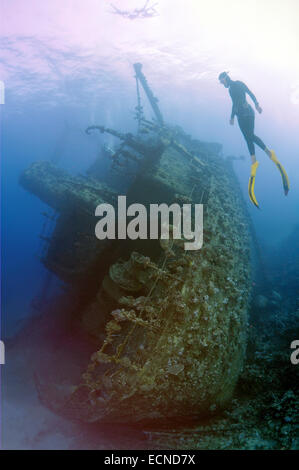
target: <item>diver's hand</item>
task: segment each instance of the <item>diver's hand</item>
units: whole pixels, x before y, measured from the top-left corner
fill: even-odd
[[[234,118],[231,118],[229,122],[230,122],[230,125],[234,125]]]
[[[262,109],[259,105],[258,103],[256,106],[255,105],[257,111],[261,114],[262,113]]]

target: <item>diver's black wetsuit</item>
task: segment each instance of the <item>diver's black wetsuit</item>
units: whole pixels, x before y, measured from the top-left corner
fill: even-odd
[[[232,108],[231,119],[233,119],[235,115],[237,115],[239,126],[243,134],[247,144],[250,154],[251,155],[255,155],[255,150],[254,143],[256,143],[261,149],[265,150],[266,146],[262,140],[254,134],[254,124],[255,114],[253,109],[246,100],[246,92],[248,94],[256,105],[258,105],[257,99],[254,95],[243,82],[239,81],[234,81],[230,79],[229,84],[229,92],[232,99],[233,104]]]

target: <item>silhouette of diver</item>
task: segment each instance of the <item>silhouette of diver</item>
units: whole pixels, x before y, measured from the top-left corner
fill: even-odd
[[[255,105],[256,110],[262,114],[262,110],[255,96],[248,88],[245,83],[238,81],[233,81],[229,76],[227,72],[223,72],[218,76],[219,80],[229,91],[232,101],[232,109],[230,123],[233,126],[235,114],[237,116],[239,127],[246,141],[251,158],[251,172],[248,187],[249,197],[252,203],[259,209],[259,206],[254,193],[255,178],[257,169],[259,163],[256,159],[255,152],[255,148],[254,144],[257,144],[269,157],[276,165],[281,175],[285,195],[287,195],[290,188],[288,176],[284,168],[277,158],[274,150],[269,150],[262,140],[254,134],[254,126],[255,114],[253,109],[246,100],[246,93],[250,96]]]
[[[158,4],[156,3],[151,6],[148,6],[149,0],[147,0],[144,6],[140,9],[136,8],[135,9],[131,11],[125,10],[120,10],[112,4],[110,4],[114,10],[113,14],[114,13],[129,19],[134,20],[132,19],[143,18],[147,18],[153,17],[158,15],[157,10],[156,12],[155,6]]]

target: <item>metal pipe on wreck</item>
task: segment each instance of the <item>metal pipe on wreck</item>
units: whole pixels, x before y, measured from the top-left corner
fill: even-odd
[[[157,103],[158,99],[154,96],[147,82],[146,78],[142,72],[141,70],[142,68],[142,64],[140,63],[136,63],[133,65],[136,74],[136,78],[140,81],[154,112],[155,115],[160,125],[163,125],[163,117]]]

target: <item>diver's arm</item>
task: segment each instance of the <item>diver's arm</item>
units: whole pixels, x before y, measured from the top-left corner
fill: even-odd
[[[234,118],[236,113],[235,110],[235,106],[233,103],[232,108],[230,120],[230,124],[233,125],[234,123]]]
[[[230,121],[229,121],[232,126],[234,123],[234,118],[236,114],[235,96],[234,90],[233,92],[235,86],[235,82],[231,82],[231,84],[229,88],[229,93],[232,100],[232,108],[231,112]]]
[[[260,113],[262,112],[262,110],[255,96],[249,88],[244,84],[243,84],[245,92],[249,95],[253,102],[254,102],[256,110]]]

